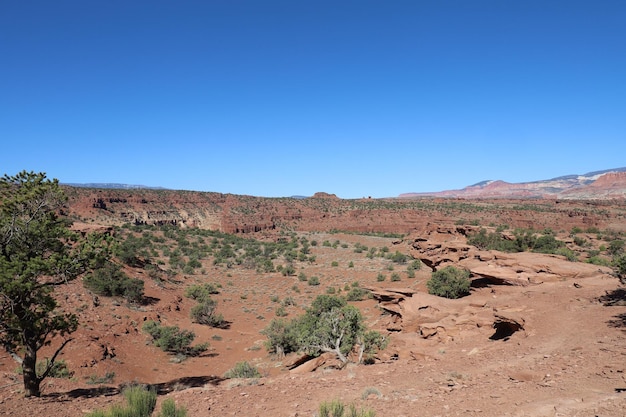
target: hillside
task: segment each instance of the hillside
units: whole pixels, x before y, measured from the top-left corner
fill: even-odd
[[[98,230],[137,245],[138,261],[130,265],[117,260],[128,276],[145,282],[145,299],[140,303],[130,303],[120,297],[97,296],[76,281],[57,290],[62,305],[78,314],[81,325],[61,357],[73,373],[72,379],[47,378],[41,398],[23,399],[15,362],[6,354],[0,354],[0,415],[27,416],[39,413],[75,417],[121,402],[120,388],[131,383],[151,384],[159,393],[159,402],[171,397],[192,416],[254,415],[262,417],[314,415],[320,403],[336,398],[374,410],[378,416],[446,416],[622,416],[626,405],[625,332],[623,288],[608,265],[610,241],[626,237],[626,213],[620,201],[440,199],[343,200],[322,192],[306,199],[274,199],[226,194],[137,189],[130,190],[65,187],[69,200],[66,211],[80,231]],[[344,295],[357,286],[373,296],[350,302],[364,314],[367,326],[388,336],[390,346],[376,355],[374,364],[335,369],[331,360],[314,371],[292,368],[299,356],[278,357],[265,351],[263,330],[275,318],[291,319],[303,313],[319,293]],[[469,245],[468,237],[484,228],[513,240],[513,229],[552,230],[565,247],[559,256],[534,253],[506,254]],[[142,328],[149,319],[195,332],[195,343],[209,342],[209,350],[197,357],[179,358],[156,347]],[[426,285],[432,271],[451,264],[471,270],[473,283],[470,295],[456,301],[428,295]],[[223,315],[227,325],[215,328],[191,322],[190,312],[196,302],[185,295],[190,286],[209,283],[216,286],[217,312]],[[223,374],[241,360],[255,365],[263,375],[259,380],[227,379]],[[502,326],[512,331],[505,337],[495,336]],[[292,263],[294,274],[280,272]],[[585,262],[595,256],[600,265]],[[268,258],[274,267],[264,269]],[[416,260],[422,268],[411,270]]]

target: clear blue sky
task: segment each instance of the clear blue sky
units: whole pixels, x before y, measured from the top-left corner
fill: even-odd
[[[112,182],[261,196],[311,195],[320,190],[343,198],[388,197],[402,193],[457,189],[487,179],[523,182],[626,166],[626,0],[557,1],[469,0],[448,1],[236,0],[173,1],[153,0],[0,1],[0,174],[29,170],[42,171],[62,182]]]

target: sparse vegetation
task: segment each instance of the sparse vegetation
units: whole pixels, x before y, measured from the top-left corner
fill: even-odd
[[[228,379],[239,378],[259,378],[262,376],[257,368],[246,361],[242,361],[237,363],[236,365],[225,373],[224,377]]]
[[[164,351],[171,353],[182,354],[188,356],[197,356],[208,349],[208,343],[205,343],[191,347],[191,344],[195,338],[195,333],[188,330],[182,330],[177,326],[163,326],[154,321],[147,321],[142,329],[152,337],[154,345],[160,348]]]
[[[376,415],[374,411],[369,409],[359,409],[353,404],[345,405],[341,400],[334,400],[329,402],[323,402],[319,407],[318,416],[321,417],[375,417]]]

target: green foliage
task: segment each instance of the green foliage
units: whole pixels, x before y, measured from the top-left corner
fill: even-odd
[[[273,320],[263,332],[268,338],[266,346],[270,353],[284,354],[299,351],[316,356],[324,352],[333,352],[344,364],[348,360],[347,355],[356,344],[360,344],[365,348],[364,338],[366,334],[363,317],[357,308],[348,304],[345,298],[324,294],[317,297],[303,315],[288,322],[282,319]],[[372,342],[376,338],[372,335],[368,335],[368,342]]]
[[[99,295],[108,296],[119,296],[123,297],[130,302],[142,302],[144,295],[144,282],[139,279],[133,279],[129,277],[123,272],[119,266],[110,262],[106,262],[105,265],[97,269],[83,279],[83,285],[88,289]]]
[[[157,393],[153,390],[148,390],[141,386],[136,385],[128,388],[123,391],[123,394],[127,401],[129,408],[133,411],[133,415],[137,417],[149,417],[156,406]]]
[[[404,264],[407,262],[408,256],[398,251],[396,251],[391,257],[390,259],[394,262],[398,264]]]
[[[320,282],[319,277],[315,276],[313,276],[308,279],[308,285],[312,286],[316,286],[320,285]]]
[[[564,246],[560,247],[555,250],[555,254],[560,255],[565,257],[568,261],[575,262],[578,260],[576,252]]]
[[[209,297],[198,304],[192,307],[190,314],[192,321],[199,324],[207,325],[213,327],[218,327],[223,326],[225,321],[222,315],[215,312],[217,306],[217,302]]]
[[[276,319],[271,321],[269,325],[262,331],[262,334],[266,335],[268,339],[265,343],[266,348],[268,352],[280,355],[298,351],[297,334],[295,326],[295,321],[288,322],[283,319]]]
[[[335,400],[328,402],[323,402],[319,407],[318,416],[321,417],[375,417],[376,413],[372,410],[366,409],[358,409],[354,404],[350,404],[347,406],[339,400]]]
[[[257,368],[246,361],[242,361],[244,362],[239,362],[232,368],[225,373],[224,377],[228,379],[239,378],[260,378],[261,374]]]
[[[625,243],[623,240],[619,239],[615,239],[610,242],[607,251],[609,255],[616,256],[622,254],[624,251],[624,247]]]
[[[204,284],[198,284],[192,285],[186,288],[185,292],[185,296],[199,302],[202,302],[207,299],[211,299],[210,295],[219,294],[219,291],[216,285],[211,283],[206,283]]]
[[[469,280],[470,272],[464,269],[459,269],[452,266],[448,266],[432,273],[431,278],[427,283],[427,287],[430,294],[453,299],[459,298],[469,294],[471,281]]]
[[[407,270],[416,271],[421,269],[421,261],[417,259],[415,259],[408,265]]]
[[[376,278],[377,282],[381,282],[385,281],[386,277],[384,274],[380,273],[379,272]]]
[[[594,255],[589,257],[586,261],[588,263],[601,266],[610,266],[611,262],[607,259],[601,257],[597,255]]]
[[[0,344],[8,351],[16,355],[20,352],[22,359],[24,388],[27,396],[40,396],[40,383],[50,374],[58,355],[70,339],[55,338],[65,336],[75,331],[78,325],[77,315],[63,311],[54,295],[54,289],[66,284],[91,268],[100,266],[108,256],[108,242],[103,236],[93,235],[81,236],[71,231],[69,220],[59,215],[66,200],[57,180],[48,180],[45,174],[23,171],[14,176],[3,175],[0,181]],[[48,368],[39,376],[36,369],[37,353],[40,348],[50,344],[53,339],[59,344],[50,359]]]
[[[187,417],[187,413],[184,407],[177,408],[175,401],[171,398],[167,398],[162,402],[161,406],[161,410],[157,417]]]
[[[86,417],[149,417],[152,413],[156,405],[157,397],[156,391],[152,389],[149,390],[141,386],[136,385],[128,388],[124,389],[123,394],[127,403],[126,407],[119,405],[114,405],[107,410],[97,410],[86,415]],[[185,417],[185,413],[180,416],[177,417]]]
[[[401,278],[399,274],[397,273],[392,273],[390,278],[391,282],[396,282],[401,281]]]
[[[371,292],[367,290],[359,287],[355,287],[351,288],[346,296],[347,301],[361,301],[368,297],[370,293]]]
[[[626,254],[624,254],[617,257],[615,257],[612,263],[618,275],[622,280],[623,282],[626,277]]]
[[[167,352],[174,353],[183,354],[187,356],[197,356],[208,349],[208,342],[192,347],[191,344],[195,338],[195,333],[188,330],[182,330],[177,326],[162,326],[158,323],[154,321],[147,321],[143,326],[143,330],[153,338],[154,345]]]
[[[554,254],[560,248],[565,246],[564,242],[557,240],[552,231],[548,229],[543,231],[539,236],[532,230],[523,230],[519,229],[514,231],[514,239],[497,232],[493,232],[487,233],[486,229],[481,229],[479,232],[468,235],[468,243],[482,250],[496,250],[506,252],[514,252],[531,251],[541,253],[549,253]]]
[[[284,267],[283,268],[281,272],[283,276],[291,276],[295,275],[296,271],[295,267],[293,264],[289,263]]]

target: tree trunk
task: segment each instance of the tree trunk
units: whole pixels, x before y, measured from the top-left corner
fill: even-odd
[[[25,353],[22,364],[24,386],[25,392],[25,396],[28,397],[32,396],[39,397],[41,393],[40,390],[40,382],[41,382],[36,373],[37,350],[36,347],[26,343],[25,348]]]

